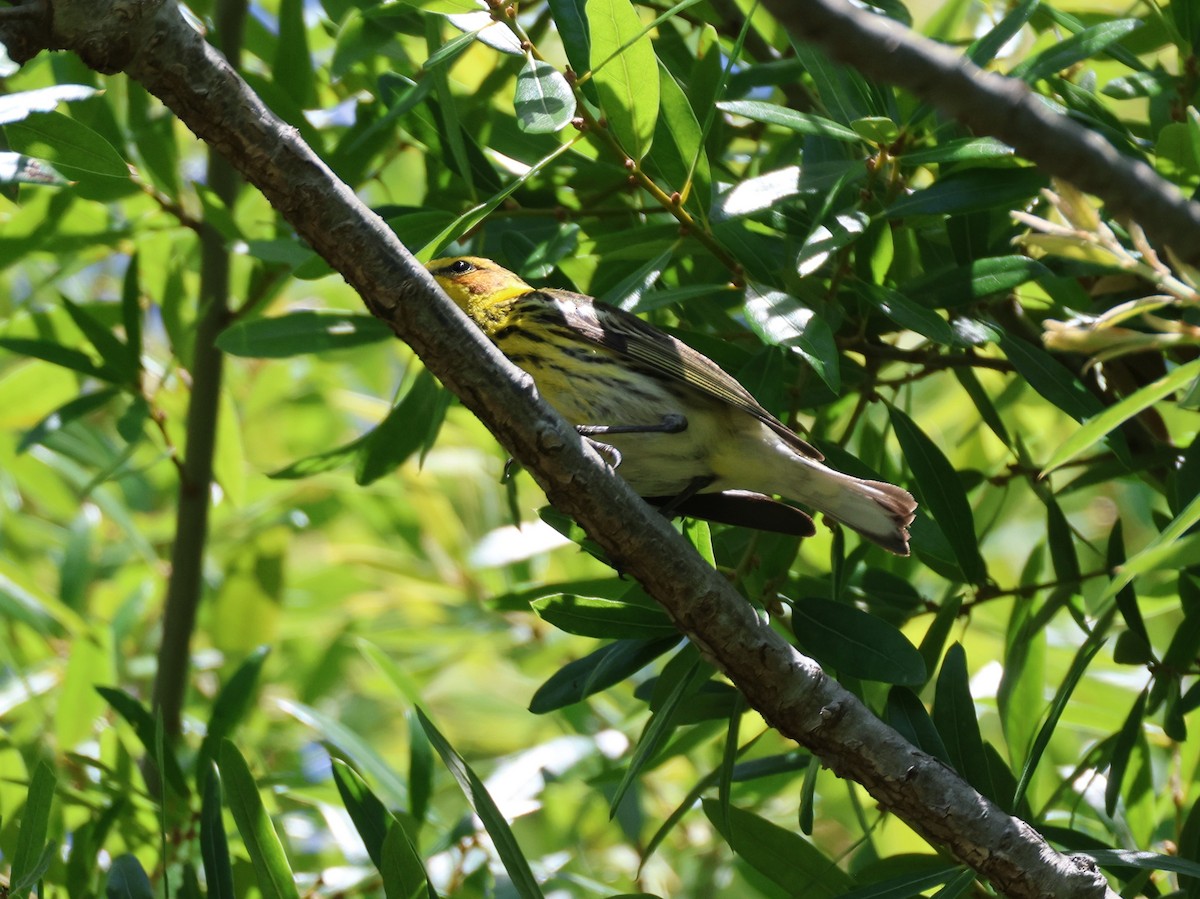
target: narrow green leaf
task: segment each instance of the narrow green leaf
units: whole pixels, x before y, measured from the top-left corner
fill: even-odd
[[[100,390],[82,395],[62,405],[39,421],[35,426],[23,434],[17,446],[17,453],[23,453],[32,447],[45,443],[47,439],[75,421],[106,405],[120,394],[116,388],[105,388]]]
[[[994,138],[962,138],[944,142],[932,147],[903,153],[899,158],[902,164],[915,166],[988,160],[1008,157],[1014,155],[1014,149]]]
[[[204,769],[199,829],[200,846],[208,892],[208,899],[236,899],[232,866],[222,812],[222,795],[220,773],[214,760],[210,758]]]
[[[397,822],[384,805],[374,794],[360,776],[341,759],[332,759],[332,775],[340,797],[372,861],[378,869],[382,867],[383,847],[389,828]]]
[[[409,777],[408,781],[410,801],[409,811],[412,817],[419,825],[425,821],[433,791],[433,757],[432,749],[426,736],[414,711],[410,710],[405,713],[409,738]]]
[[[576,703],[621,681],[640,670],[680,641],[678,636],[650,639],[619,640],[598,649],[586,656],[568,663],[538,688],[530,702],[529,710],[536,714],[543,714]]]
[[[382,757],[370,742],[332,716],[292,700],[278,700],[279,707],[288,714],[317,731],[321,739],[330,743],[355,762],[358,768],[369,775],[391,805],[401,807],[407,803],[407,790],[402,780]]]
[[[204,737],[197,755],[195,767],[197,786],[201,787],[205,779],[209,777],[210,763],[216,756],[221,740],[230,737],[254,702],[259,677],[270,648],[262,645],[249,655],[221,688],[213,704]]]
[[[1105,600],[1115,596],[1137,576],[1168,566],[1173,556],[1180,552],[1181,542],[1193,526],[1200,522],[1200,495],[1198,495],[1156,536],[1140,551],[1123,564],[1100,598]],[[1189,539],[1183,546],[1188,563],[1192,563],[1198,557],[1194,554],[1188,555],[1192,550],[1200,550],[1193,539]]]
[[[111,373],[94,363],[90,357],[84,353],[52,341],[29,338],[13,338],[5,337],[0,339],[0,348],[23,355],[39,359],[105,381],[112,381]]]
[[[949,765],[951,761],[947,749],[932,720],[916,693],[906,687],[895,686],[889,690],[884,715],[884,720],[915,746],[928,754],[940,759]]]
[[[924,504],[941,527],[964,574],[971,583],[983,584],[987,577],[986,566],[980,553],[971,508],[956,472],[944,454],[917,426],[907,415],[893,407],[890,411],[893,427]]]
[[[926,669],[921,655],[898,629],[879,618],[850,605],[810,595],[800,599],[792,605],[792,628],[802,649],[823,665],[842,674],[863,679],[903,685],[920,685],[926,680]]]
[[[1018,5],[1010,9],[998,23],[985,34],[976,40],[967,48],[966,55],[976,66],[987,67],[1001,49],[1021,31],[1038,8],[1041,0],[1023,0]]]
[[[932,185],[902,197],[888,207],[885,213],[889,219],[920,215],[948,215],[989,210],[995,208],[1017,208],[1047,185],[1047,176],[1032,168],[1007,168],[978,167],[958,170],[935,181]]]
[[[563,75],[553,66],[548,63],[535,59],[530,55],[518,76],[514,101],[518,127],[524,132],[534,134],[554,133],[565,127],[575,115],[576,103],[570,87]]]
[[[274,317],[240,321],[226,329],[217,339],[217,347],[235,356],[263,358],[282,358],[304,354],[351,348],[393,339],[394,332],[374,316],[348,313],[335,310],[305,310]]]
[[[24,154],[9,152],[0,152],[0,184],[25,184],[62,187],[69,186],[72,182],[48,162]]]
[[[254,868],[257,884],[265,899],[300,899],[286,854],[259,794],[258,789],[247,763],[235,744],[228,740],[222,740],[219,751],[219,768],[226,791],[228,804]]]
[[[641,160],[650,149],[659,112],[658,67],[650,37],[630,0],[587,0],[586,9],[591,45],[590,51],[591,71],[602,110],[613,134],[624,150],[635,162]]]
[[[751,283],[746,290],[745,309],[748,321],[753,329],[767,344],[794,347],[835,394],[840,393],[841,383],[839,355],[831,327],[812,310],[793,297],[783,292]]]
[[[1017,783],[1013,801],[1013,807],[1019,806],[1024,800],[1026,791],[1038,764],[1045,752],[1070,698],[1088,666],[1105,644],[1103,640],[1089,640],[1078,650],[1066,675],[1057,690],[1046,718],[1036,736]]]
[[[736,100],[717,102],[717,108],[727,113],[738,115],[751,120],[782,127],[801,134],[817,136],[845,142],[862,143],[863,137],[852,129],[827,118],[811,114],[797,112],[782,106],[760,101]]]
[[[688,204],[706,220],[712,197],[712,177],[700,126],[689,98],[665,66],[659,65],[659,72],[661,109],[650,159],[662,174],[665,189],[678,191]]]
[[[47,847],[50,813],[57,785],[55,770],[45,761],[41,761],[33,772],[20,821],[20,828],[17,834],[16,846],[11,861],[10,883],[14,888],[12,893],[13,899],[22,899],[38,881],[37,870]]]
[[[1181,365],[1160,378],[1105,408],[1068,436],[1066,440],[1059,444],[1044,465],[1041,477],[1045,477],[1053,470],[1074,459],[1125,422],[1169,395],[1186,387],[1200,376],[1200,358]]]
[[[1148,690],[1142,690],[1117,734],[1113,746],[1109,766],[1109,771],[1105,787],[1105,811],[1110,817],[1114,815],[1121,793],[1121,789],[1133,751],[1142,732],[1148,695]]]
[[[1140,19],[1128,18],[1105,21],[1056,42],[1034,57],[1014,67],[1010,74],[1031,84],[1040,79],[1061,71],[1101,53],[1143,25]]]
[[[931,308],[954,308],[973,303],[992,295],[1012,290],[1028,282],[1052,277],[1050,270],[1041,263],[1023,256],[997,256],[974,260],[966,265],[936,272],[905,284],[905,295]]]
[[[1045,399],[1078,421],[1082,422],[1100,413],[1102,409],[1100,402],[1090,393],[1069,370],[1045,351],[1022,340],[1004,334],[999,339],[1000,347],[1021,376]]]
[[[355,480],[361,486],[369,485],[392,471],[429,442],[430,435],[437,433],[446,412],[451,396],[426,369],[422,369],[402,398],[358,446]]]
[[[954,643],[947,652],[936,685],[932,718],[946,748],[951,764],[967,782],[990,798],[997,799],[992,794],[983,743],[970,691],[965,652],[960,644]]]
[[[900,292],[859,280],[854,283],[854,292],[898,325],[930,339],[942,346],[953,346],[959,344],[959,340],[948,322],[931,309],[910,299]]]
[[[190,790],[174,753],[169,746],[163,754],[159,755],[156,736],[157,726],[156,719],[139,701],[129,694],[116,688],[97,686],[96,690],[133,728],[135,733],[149,756],[154,759],[165,780],[180,797],[190,796]]]
[[[1047,510],[1047,536],[1051,559],[1056,579],[1062,585],[1077,593],[1081,590],[1081,571],[1072,531],[1068,521],[1054,497],[1048,495],[1042,498]]]
[[[524,899],[540,899],[543,895],[524,855],[511,830],[480,779],[422,711],[417,708],[418,719],[428,738],[457,782],[494,844],[498,855],[508,874],[516,894]]]
[[[145,871],[136,856],[126,853],[113,860],[106,879],[105,892],[106,899],[156,899],[157,895]]]
[[[658,608],[607,599],[559,593],[539,598],[532,603],[532,608],[543,620],[568,633],[595,638],[649,638],[666,636],[675,633],[675,627],[663,611]]]
[[[78,121],[54,111],[30,114],[23,120],[6,126],[5,130],[11,150],[47,161],[65,176],[77,182],[76,191],[90,199],[115,199],[136,190],[131,180],[129,166],[118,152],[102,135]]]
[[[678,718],[683,702],[697,691],[712,675],[711,667],[700,662],[699,655],[689,643],[668,663],[655,689],[655,696],[650,703],[654,711],[645,727],[622,777],[610,800],[610,817],[615,817],[623,799],[644,769],[654,758],[673,730],[681,723]]]
[[[398,821],[393,820],[388,826],[381,850],[382,860],[379,869],[386,899],[437,899],[437,895],[429,881],[421,858],[405,830]]]
[[[568,60],[576,75],[582,74],[588,70],[591,64],[590,40],[585,9],[586,0],[549,0],[548,4],[558,37],[562,43]],[[585,93],[594,90],[589,81],[584,83]],[[589,99],[596,101],[593,94]]]
[[[751,813],[733,806],[723,810],[717,800],[705,799],[702,804],[706,815],[735,853],[754,869],[782,889],[787,896],[802,896],[806,899],[835,899],[854,887],[854,881],[809,841],[794,833]]]
[[[956,379],[964,389],[983,421],[1006,447],[1013,448],[1013,442],[990,395],[986,392],[973,369],[968,366],[955,366],[954,371]]]

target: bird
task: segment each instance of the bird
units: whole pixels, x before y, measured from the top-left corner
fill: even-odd
[[[532,287],[518,275],[483,257],[455,256],[432,260],[426,267],[440,287],[513,364],[529,373],[540,396],[583,436],[595,440],[635,492],[670,515],[684,515],[803,536],[815,534],[812,518],[799,508],[772,499],[774,494],[818,511],[896,555],[909,555],[909,532],[917,504],[910,492],[887,482],[859,479],[824,465],[822,454],[768,411],[739,382],[706,356],[633,314],[573,291]]]

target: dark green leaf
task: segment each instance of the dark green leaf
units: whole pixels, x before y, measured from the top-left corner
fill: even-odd
[[[1048,185],[1046,176],[1031,168],[973,168],[957,170],[937,180],[930,186],[903,197],[887,208],[886,214],[890,219],[921,215],[948,215],[990,210],[994,208],[1018,208]]]
[[[1139,695],[1117,734],[1113,746],[1105,789],[1105,810],[1110,817],[1115,813],[1130,760],[1143,728],[1148,692],[1144,689]]]
[[[19,454],[34,446],[42,444],[51,436],[73,422],[104,406],[120,394],[115,388],[106,388],[101,390],[86,394],[69,401],[45,417],[22,435],[17,447]]]
[[[105,889],[106,899],[156,899],[156,893],[145,871],[136,856],[129,854],[123,854],[114,859],[108,873]]]
[[[841,386],[841,378],[837,346],[830,326],[812,310],[793,297],[783,292],[751,284],[746,291],[745,307],[747,318],[755,332],[768,344],[792,347],[799,352],[834,393],[839,393]]]
[[[358,445],[355,482],[364,487],[388,474],[427,444],[440,426],[451,397],[427,370],[422,369],[408,390],[380,424]]]
[[[793,604],[792,628],[802,649],[823,665],[843,675],[893,684],[918,685],[926,680],[926,671],[922,657],[898,629],[884,621],[853,606],[817,597],[806,597]]]
[[[24,338],[7,338],[0,338],[0,348],[35,358],[106,381],[112,381],[111,373],[94,363],[89,356],[81,352],[47,340]]]
[[[382,846],[382,863],[379,867],[385,895],[389,899],[418,899],[422,897],[437,899],[437,895],[427,877],[423,863],[407,833],[398,821],[393,820],[389,825]]]
[[[275,317],[241,321],[226,329],[217,339],[217,346],[231,355],[262,358],[283,358],[298,355],[350,348],[384,341],[394,338],[393,332],[379,320],[372,316],[347,313],[334,310],[306,310]]]
[[[937,680],[932,718],[945,746],[951,764],[965,780],[982,793],[994,799],[987,763],[972,696],[970,692],[965,653],[960,644],[955,643],[947,651]]]
[[[1031,84],[1039,79],[1061,71],[1101,53],[1142,25],[1141,20],[1129,18],[1105,21],[1056,42],[1036,56],[1014,67],[1010,74],[1014,77],[1020,77]]]
[[[232,866],[222,812],[222,802],[220,774],[215,761],[210,758],[205,768],[202,790],[202,801],[199,825],[199,838],[209,899],[236,899]]]
[[[885,711],[884,720],[915,746],[925,752],[951,765],[949,754],[930,716],[916,694],[908,688],[896,686],[889,690]]]
[[[971,508],[957,475],[947,458],[907,415],[894,407],[890,410],[892,424],[923,503],[936,519],[952,548],[962,571],[971,583],[982,584],[987,580],[986,567],[979,550]]]
[[[372,861],[378,869],[382,867],[384,841],[390,827],[397,823],[380,800],[372,793],[367,785],[352,768],[340,759],[333,759],[332,764],[333,779],[343,803]]]
[[[243,756],[234,744],[228,740],[222,740],[219,751],[219,767],[229,807],[253,866],[258,887],[265,899],[300,899],[286,854],[259,794],[257,785]]]
[[[55,770],[46,762],[42,760],[33,771],[20,820],[15,850],[12,857],[9,882],[13,887],[13,898],[18,899],[36,884],[39,878],[38,869],[44,870],[41,862],[46,851],[51,809],[57,785]]]
[[[1000,338],[1001,349],[1030,386],[1048,401],[1081,423],[1102,410],[1101,404],[1079,381],[1068,369],[1046,352],[1025,341],[1003,334]]]
[[[251,653],[241,664],[220,690],[213,704],[204,737],[197,755],[195,766],[197,785],[199,788],[209,775],[211,761],[215,759],[221,740],[231,736],[254,702],[259,677],[270,648],[263,645]]]
[[[846,142],[861,143],[864,139],[858,132],[827,118],[795,111],[782,106],[760,101],[724,101],[717,103],[717,108],[725,112],[763,123],[776,125],[803,134],[818,136]]]
[[[853,880],[839,869],[835,863],[807,840],[756,815],[733,806],[723,809],[717,801],[707,798],[702,804],[706,815],[735,853],[753,868],[781,888],[787,896],[802,896],[806,899],[833,899],[844,894],[855,885]]]
[[[679,636],[659,638],[616,641],[564,666],[537,689],[528,707],[534,714],[543,714],[576,703],[621,681],[638,671],[679,642]]]
[[[488,793],[483,783],[422,711],[417,708],[418,719],[430,742],[442,758],[443,763],[454,777],[494,844],[496,851],[510,878],[513,890],[523,899],[539,899],[543,895],[526,859],[507,822]]]
[[[654,638],[676,633],[675,627],[663,611],[658,608],[607,599],[559,593],[540,598],[532,603],[532,607],[539,616],[561,630],[577,635],[598,638]]]
[[[97,686],[96,690],[133,728],[139,740],[148,753],[158,764],[158,769],[179,796],[186,797],[190,795],[189,787],[173,751],[169,748],[160,756],[157,749],[158,743],[156,736],[157,726],[155,717],[134,697],[119,689]]]

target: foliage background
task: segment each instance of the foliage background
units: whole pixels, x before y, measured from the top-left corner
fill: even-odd
[[[195,895],[288,894],[289,868],[307,893],[373,895],[419,881],[383,818],[343,767],[340,794],[329,757],[347,760],[405,828],[441,895],[532,895],[533,884],[510,859],[499,814],[473,817],[415,706],[483,777],[544,889],[567,895],[839,895],[881,881],[898,895],[981,891],[851,783],[841,782],[741,708],[631,585],[538,521],[539,493],[525,477],[501,484],[504,455],[251,189],[226,205],[208,185],[201,148],[132,80],[95,75],[67,54],[45,55],[6,78],[5,136],[13,169],[0,210],[4,321],[0,363],[0,614],[0,845],[17,895],[40,878],[46,896],[172,888]],[[463,37],[443,4],[282,3],[250,7],[243,68],[248,81],[424,259],[446,244],[489,256],[539,282],[572,287],[643,312],[727,366],[779,416],[802,423],[838,466],[910,485],[923,503],[907,561],[825,529],[803,544],[732,529],[689,528],[694,542],[887,720],[1067,848],[1146,849],[1197,860],[1196,741],[1187,737],[1200,632],[1192,565],[1200,462],[1194,437],[1194,292],[1120,321],[1098,315],[1155,291],[1094,228],[1011,243],[1028,229],[1010,210],[1047,211],[1043,177],[988,139],[971,139],[921,105],[792,44],[766,13],[733,4],[638,5],[642,23],[669,12],[647,39],[623,2],[528,4],[515,21],[551,70],[474,38],[513,46],[503,23]],[[1011,73],[1190,192],[1200,183],[1200,125],[1194,113],[1196,28],[1185,4],[1135,8],[1122,19],[1096,4],[1023,4],[1006,11],[945,3],[919,27]],[[197,340],[199,229],[214,228],[231,251],[233,321],[218,344],[232,355],[220,393],[212,519],[183,739],[169,751],[149,708]],[[563,665],[595,656],[600,637],[660,659],[582,702],[565,703]],[[561,128],[572,91],[560,72],[607,60],[602,38],[625,52],[578,88],[608,119]],[[1196,890],[1196,881],[1129,867],[1112,871],[1130,894]],[[1164,375],[1172,388],[1125,425],[1097,415]],[[1091,442],[1047,479],[1039,476],[1084,422]],[[219,760],[229,812],[201,801],[211,760]],[[287,859],[246,811],[258,798],[273,816]],[[1044,349],[1045,321],[1064,321],[1074,355]],[[1145,548],[1123,590],[1107,570]],[[1145,352],[1088,367],[1088,357],[1135,345]],[[197,835],[233,839],[227,863]],[[1062,187],[1078,225],[1095,213]],[[585,607],[566,596],[624,601]]]

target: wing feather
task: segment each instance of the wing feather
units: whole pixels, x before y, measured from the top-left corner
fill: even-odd
[[[677,339],[624,310],[595,302],[591,297],[563,290],[548,289],[536,292],[553,299],[574,332],[655,374],[669,379],[745,412],[773,430],[794,449],[807,457],[820,461],[824,456],[769,412],[737,381],[711,360]]]

